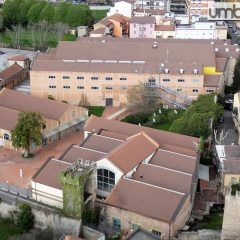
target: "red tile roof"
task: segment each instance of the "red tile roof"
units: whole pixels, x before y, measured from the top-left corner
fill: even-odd
[[[0,83],[1,81],[2,80],[6,80],[15,75],[21,72],[22,70],[23,72],[23,68],[17,64],[16,63],[8,67],[2,71],[0,73]]]
[[[28,59],[30,59],[26,56],[22,55],[19,55],[12,57],[7,60],[16,61],[24,61]]]

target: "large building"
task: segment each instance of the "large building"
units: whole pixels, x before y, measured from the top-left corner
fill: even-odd
[[[14,149],[12,145],[11,136],[11,132],[14,128],[18,122],[19,113],[24,112],[39,112],[44,120],[44,124],[42,128],[42,137],[43,135],[42,144],[43,147],[59,139],[68,133],[74,131],[78,130],[82,125],[83,121],[88,118],[88,113],[87,109],[81,107],[68,104],[52,100],[37,97],[21,93],[10,89],[4,88],[0,93],[0,147],[3,146],[7,148]],[[33,151],[37,150],[34,144],[31,148],[32,152]]]
[[[235,60],[239,55],[239,47],[231,44],[229,40],[191,40],[169,39],[157,39],[91,38],[83,38],[75,42],[60,42],[57,48],[48,50],[45,54],[39,54],[33,65],[30,75],[30,82],[32,95],[46,98],[51,95],[58,100],[65,100],[74,104],[78,104],[83,93],[86,95],[91,105],[112,106],[118,106],[127,104],[128,94],[128,90],[141,83],[149,83],[160,92],[158,96],[165,101],[171,103],[181,105],[180,100],[186,101],[197,98],[198,94],[204,94],[213,92],[222,93],[225,82],[232,82],[229,78],[232,74]]]
[[[103,223],[124,231],[134,229],[139,226],[144,229],[153,233],[162,239],[168,240],[184,227],[189,218],[193,205],[198,178],[199,162],[199,154],[198,149],[199,139],[191,137],[121,122],[96,117],[92,115],[86,123],[84,130],[85,140],[79,145],[72,145],[57,159],[49,159],[33,177],[32,182],[33,197],[36,201],[62,208],[64,212],[81,211],[91,201],[101,208],[101,218]],[[84,179],[85,171],[84,166],[95,166],[95,170],[92,175]],[[73,198],[81,205],[73,205],[74,209],[69,209]],[[76,190],[78,194],[74,194],[73,186],[77,186]],[[67,177],[70,170],[71,176]]]

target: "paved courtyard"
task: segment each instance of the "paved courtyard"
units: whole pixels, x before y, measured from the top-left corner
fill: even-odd
[[[21,154],[16,151],[3,148],[4,147],[0,148],[0,183],[2,183],[15,186],[19,188],[26,188],[30,185],[30,181],[32,177],[36,172],[49,157],[59,157],[69,145],[74,144],[80,144],[83,139],[83,130],[76,133],[72,133],[58,141],[38,151],[33,158],[27,159],[22,158]],[[23,175],[22,179],[20,176],[20,169],[22,169]]]

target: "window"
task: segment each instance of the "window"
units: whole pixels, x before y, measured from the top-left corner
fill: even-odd
[[[156,230],[152,230],[152,233],[157,236],[160,237],[161,237],[161,232]]]
[[[183,79],[178,79],[178,82],[185,82],[185,80]]]
[[[111,86],[106,86],[106,90],[112,90],[114,88]]]
[[[4,140],[10,140],[10,138],[9,134],[6,134],[5,132],[4,136]]]
[[[112,77],[106,77],[105,80],[112,80]]]
[[[70,89],[70,86],[63,86],[64,89]]]
[[[77,89],[84,89],[84,86],[77,86]]]
[[[68,76],[63,76],[63,79],[70,79],[70,77]]]
[[[163,79],[163,82],[170,82],[170,79]]]
[[[126,81],[128,79],[124,77],[123,77],[119,79],[122,81]]]
[[[98,169],[97,172],[97,188],[100,190],[108,192],[112,192],[111,191],[115,185],[115,174],[112,172],[106,169]]]
[[[113,218],[113,227],[115,227],[119,229],[121,229],[121,220],[117,218]]]
[[[198,92],[198,89],[193,89],[193,92]]]
[[[94,90],[98,90],[98,86],[92,86],[91,89]]]
[[[91,80],[98,80],[98,77],[91,77]]]
[[[182,89],[177,89],[178,92],[182,92]]]
[[[84,80],[84,77],[82,76],[78,76],[77,79],[80,80]]]
[[[134,28],[136,28],[136,24],[134,24]]]
[[[132,229],[134,230],[140,228],[140,225],[136,224],[132,224]]]
[[[56,85],[49,85],[49,88],[54,89],[56,88]]]
[[[127,90],[127,86],[120,86],[120,90],[124,91]]]
[[[200,82],[199,81],[198,79],[193,79],[193,83],[195,84]]]
[[[206,92],[209,93],[213,93],[215,91],[212,89],[207,89]]]
[[[55,79],[55,76],[50,76],[47,78],[51,79]]]
[[[150,28],[154,27],[152,26],[154,25],[150,24]]]
[[[149,79],[148,82],[150,86],[155,86],[156,84],[156,80],[154,79]]]

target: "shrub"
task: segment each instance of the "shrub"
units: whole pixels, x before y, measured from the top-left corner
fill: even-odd
[[[232,184],[231,189],[231,195],[235,196],[237,191],[240,191],[240,183],[234,183],[236,184]]]
[[[17,225],[24,230],[28,230],[32,228],[34,225],[34,215],[32,213],[30,206],[26,204],[21,204],[19,207],[19,213],[17,215]]]

